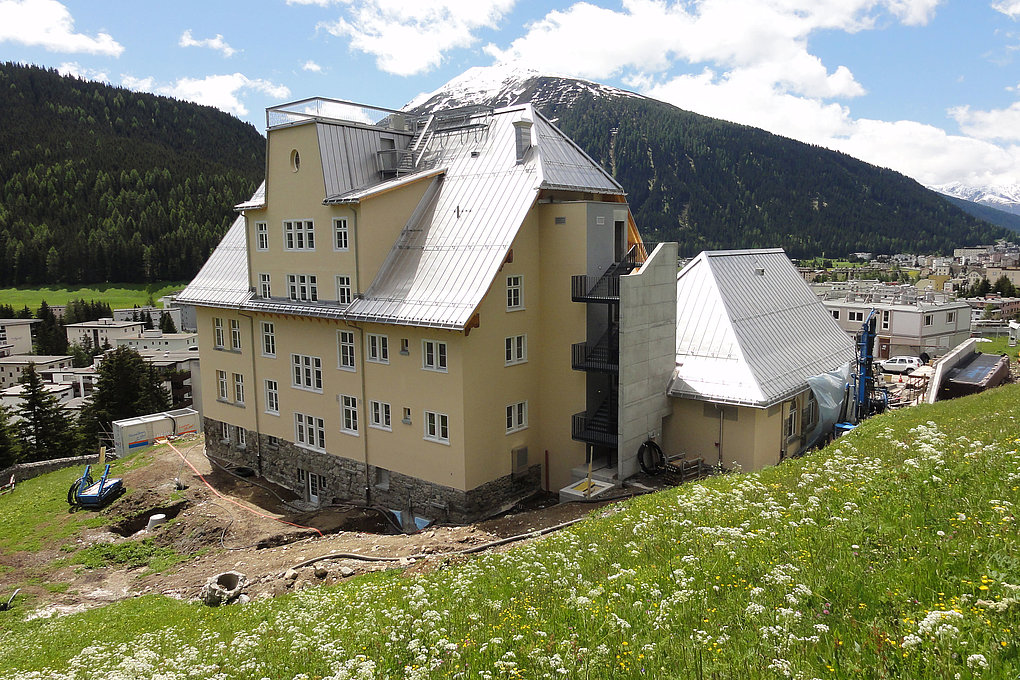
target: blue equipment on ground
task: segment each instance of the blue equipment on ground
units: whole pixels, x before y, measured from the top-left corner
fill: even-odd
[[[876,335],[877,320],[873,308],[856,336],[856,362],[847,387],[848,397],[844,421],[836,424],[834,435],[838,437],[852,429],[852,426],[875,414],[881,413],[888,408],[888,388],[876,386],[873,351]]]
[[[67,498],[68,502],[72,507],[93,508],[101,507],[115,498],[125,491],[121,478],[109,478],[111,464],[107,464],[101,478],[97,481],[93,481],[91,474],[91,465],[87,466],[81,478],[73,483],[68,491]]]

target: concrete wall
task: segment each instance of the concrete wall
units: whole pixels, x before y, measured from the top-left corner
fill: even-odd
[[[662,428],[662,418],[671,412],[666,389],[675,364],[676,350],[677,243],[663,243],[658,245],[640,269],[620,279],[620,338],[618,479],[622,480],[638,472],[637,450],[647,438],[658,438]]]

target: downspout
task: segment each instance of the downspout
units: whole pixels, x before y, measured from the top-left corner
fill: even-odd
[[[252,394],[252,400],[254,408],[256,439],[256,471],[258,476],[262,477],[262,453],[261,430],[259,416],[258,396],[259,392],[255,356],[257,347],[254,329],[254,317],[243,312],[239,309],[237,314],[249,320],[251,344]]]
[[[719,412],[719,423],[718,446],[718,464],[721,469],[723,465],[723,441],[724,419],[724,412],[723,407],[716,405]]]
[[[360,297],[362,293],[360,282],[360,260],[359,256],[360,246],[358,228],[358,204],[351,204],[353,241],[353,247],[355,263],[355,268],[354,295]]]

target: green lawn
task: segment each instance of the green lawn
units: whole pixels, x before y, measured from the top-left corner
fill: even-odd
[[[871,419],[824,450],[757,473],[717,477],[596,511],[582,524],[510,550],[451,562],[414,577],[391,571],[274,599],[215,609],[154,595],[59,619],[25,621],[25,609],[0,614],[0,678],[322,678],[489,678],[860,678],[1015,679],[1020,673],[1020,549],[1016,511],[1020,500],[1020,430],[1017,423],[1020,386],[1009,386],[968,398],[897,411]]]
[[[93,300],[106,302],[114,309],[145,305],[150,295],[154,301],[165,294],[183,289],[188,282],[154,282],[149,284],[96,284],[80,287],[58,287],[54,286],[34,287],[21,286],[13,288],[0,288],[0,304],[8,304],[18,310],[27,305],[34,313],[44,300],[50,305],[64,305],[75,299]]]

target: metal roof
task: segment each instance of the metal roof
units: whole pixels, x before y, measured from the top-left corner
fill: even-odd
[[[176,299],[178,303],[225,307],[239,305],[253,295],[249,289],[245,226],[245,219],[243,215],[237,217],[209,258],[195,277]]]
[[[543,188],[577,190],[616,194],[625,194],[622,186],[606,171],[549,121],[536,111],[534,121],[534,129],[537,140],[537,150],[539,157]]]
[[[807,286],[782,249],[703,252],[678,273],[677,366],[669,388],[670,395],[766,408],[807,389],[806,378],[830,371],[856,358],[853,343]]]
[[[246,201],[236,205],[234,210],[239,211],[265,208],[265,197],[266,183],[264,180],[257,189],[251,198]]]

